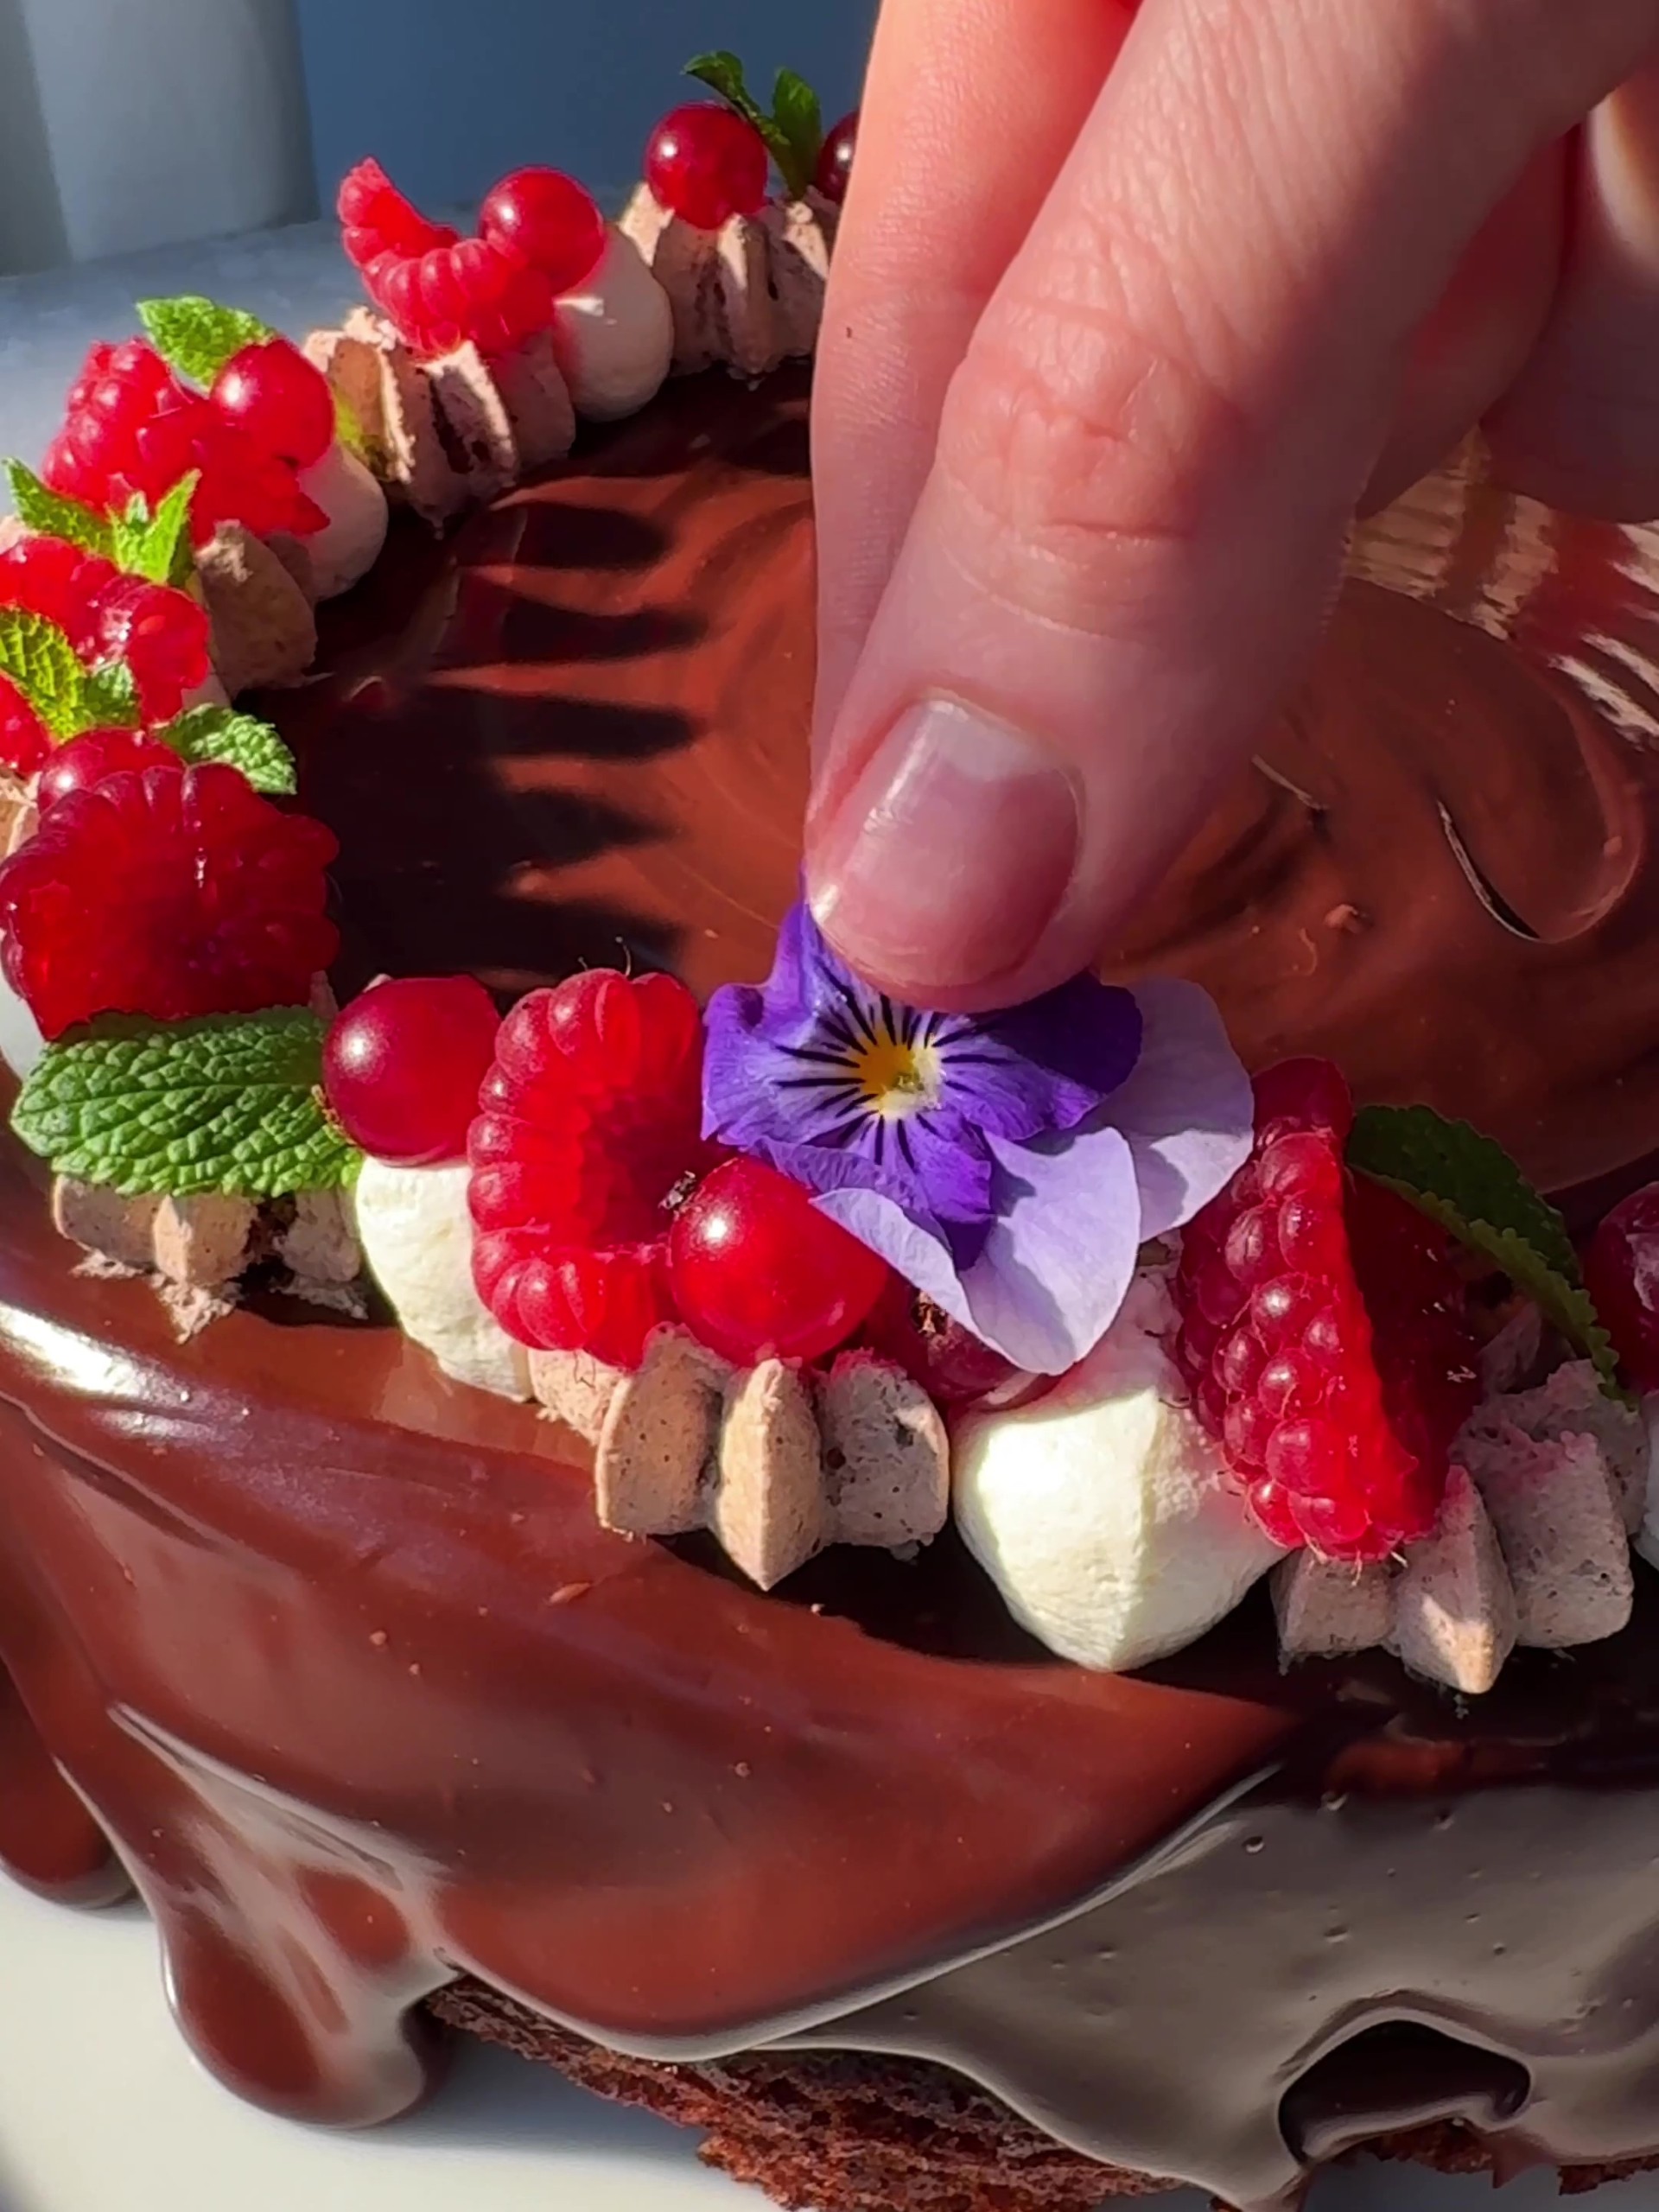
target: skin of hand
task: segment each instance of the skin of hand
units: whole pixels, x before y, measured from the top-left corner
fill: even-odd
[[[1400,492],[1478,424],[1508,484],[1553,504],[1623,520],[1659,516],[1659,0],[885,0],[821,341],[813,429],[820,561],[820,665],[806,882],[817,921],[855,967],[911,1002],[971,1010],[1019,1001],[1086,966],[1169,865],[1317,644],[1353,515]]]

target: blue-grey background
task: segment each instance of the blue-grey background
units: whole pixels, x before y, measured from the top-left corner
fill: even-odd
[[[819,89],[830,123],[855,104],[875,10],[874,0],[296,0],[320,205],[327,208],[343,170],[371,151],[412,197],[437,203],[474,200],[505,170],[525,162],[548,162],[598,185],[623,185],[637,178],[644,142],[656,119],[681,98],[703,96],[677,73],[693,54],[716,46],[738,52],[763,98],[779,66],[795,67]]]

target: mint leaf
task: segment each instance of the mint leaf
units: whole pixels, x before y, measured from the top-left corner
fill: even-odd
[[[106,726],[137,727],[140,719],[134,682],[125,664],[93,671],[83,667],[64,632],[41,616],[19,607],[0,607],[0,671],[16,683],[54,740],[62,741],[92,728]]]
[[[126,1196],[222,1193],[260,1199],[342,1185],[354,1176],[360,1156],[327,1117],[320,1092],[324,1023],[307,1008],[281,1008],[251,1014],[206,1016],[168,1025],[128,1016],[108,1016],[46,1049],[21,1090],[11,1121],[17,1137],[60,1173],[111,1188]]]
[[[107,558],[111,556],[112,526],[108,518],[77,499],[56,493],[19,461],[9,459],[3,462],[18,519],[33,533],[61,540]]]
[[[775,126],[790,153],[786,162],[773,153],[786,188],[791,197],[801,197],[812,183],[824,139],[822,107],[816,92],[797,73],[785,69],[779,71],[774,85],[773,113]]]
[[[764,135],[771,121],[748,91],[741,59],[728,50],[713,50],[696,57],[685,65],[683,73],[705,85]]]
[[[1465,1244],[1490,1257],[1597,1369],[1605,1388],[1616,1390],[1616,1355],[1583,1283],[1579,1261],[1561,1216],[1527,1180],[1503,1147],[1462,1122],[1447,1120],[1424,1105],[1401,1108],[1368,1106],[1357,1115],[1347,1147],[1348,1163],[1403,1195]]]
[[[176,373],[206,388],[211,385],[219,371],[238,352],[276,335],[271,327],[245,311],[227,308],[195,295],[141,302],[137,305],[139,319],[155,346]]]
[[[728,50],[716,50],[697,56],[686,65],[683,73],[706,85],[757,130],[781,175],[789,178],[795,154],[790,140],[777,121],[762,109],[747,87],[742,64],[738,57]]]
[[[263,721],[230,707],[208,704],[188,709],[152,734],[175,750],[188,764],[221,763],[239,770],[255,791],[270,795],[291,795],[297,789],[294,757],[275,728]]]
[[[111,523],[112,556],[124,569],[153,582],[182,588],[193,579],[195,563],[190,526],[191,505],[200,478],[198,472],[190,472],[169,490],[153,515],[142,494],[136,494],[123,514]]]
[[[124,661],[86,673],[86,710],[92,717],[85,728],[139,728],[143,718],[136,678],[129,664]]]

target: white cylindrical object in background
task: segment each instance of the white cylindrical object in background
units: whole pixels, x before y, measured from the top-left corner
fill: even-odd
[[[292,0],[153,0],[112,7],[110,0],[0,0],[0,10],[17,9],[33,62],[41,130],[54,178],[64,247],[75,261],[297,219],[315,210],[308,133]]]

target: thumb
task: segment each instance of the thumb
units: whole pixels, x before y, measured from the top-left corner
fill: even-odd
[[[974,334],[945,402],[933,464],[856,667],[824,742],[807,835],[808,889],[819,925],[855,968],[912,1001],[969,1007],[1020,999],[1087,965],[1167,866],[1316,642],[1351,515],[1382,445],[1409,343],[1484,219],[1538,149],[1573,126],[1659,36],[1655,0],[1148,0],[1077,145]]]

